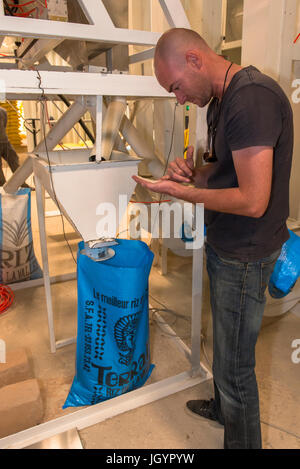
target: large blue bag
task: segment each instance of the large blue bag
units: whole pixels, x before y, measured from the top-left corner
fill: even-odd
[[[14,194],[9,194],[2,192],[0,195],[0,283],[7,284],[37,279],[42,277],[42,272],[35,256],[33,242],[31,224],[31,192],[29,188],[24,188],[19,190]]]
[[[92,405],[137,388],[143,385],[150,375],[153,367],[150,362],[149,336],[148,297],[148,280],[153,259],[153,254],[145,243],[140,241],[118,240],[118,245],[113,247],[116,256],[104,261],[96,262],[82,252],[85,243],[80,243],[77,259],[78,311],[78,318],[76,372],[69,394],[63,408]]]
[[[289,231],[290,237],[287,242],[283,246],[280,255],[276,263],[269,282],[269,292],[272,297],[276,298],[280,298],[284,297],[290,293],[300,275],[300,237],[291,231]]]

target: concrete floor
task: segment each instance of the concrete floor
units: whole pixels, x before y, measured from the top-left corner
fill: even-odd
[[[185,401],[192,399],[212,397],[212,381],[208,381],[197,386],[107,420],[79,432],[85,449],[221,449],[223,445],[223,426],[191,416],[185,411]],[[264,317],[263,323],[257,346],[257,375],[260,394],[263,445],[265,449],[300,449],[300,395],[299,390],[300,378],[300,364],[294,364],[291,359],[292,351],[291,344],[294,339],[300,339],[300,315],[291,311],[277,317]],[[6,342],[8,348],[25,347],[30,356],[35,375],[40,384],[45,409],[44,422],[68,414],[75,409],[61,410],[73,379],[75,368],[75,344],[59,350],[54,355],[49,352],[49,345],[44,287],[16,291],[14,304],[7,313],[0,318],[1,336]],[[161,307],[160,302],[175,312],[161,313],[181,338],[189,345],[191,298],[191,258],[177,256],[168,251],[168,275],[161,276],[158,268],[153,266],[150,277],[150,302],[153,307]],[[173,338],[165,334],[157,324],[155,316],[150,312],[151,357],[155,368],[148,383],[152,383],[162,378],[177,374],[188,369],[188,362],[175,346]],[[53,285],[52,291],[57,340],[73,336],[76,332],[76,281]],[[63,237],[60,217],[47,218],[48,245],[51,274],[73,272],[76,268]],[[212,334],[207,275],[204,271],[203,325],[204,347],[202,355],[203,364],[209,368],[212,361]],[[41,261],[35,203],[35,192],[32,196],[32,223],[37,259]],[[78,240],[67,223],[66,230],[70,244],[75,254]],[[48,207],[52,209],[51,201],[47,201]]]

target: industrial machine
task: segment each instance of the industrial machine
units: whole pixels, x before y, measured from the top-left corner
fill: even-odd
[[[29,5],[21,13],[17,3],[12,9],[5,0],[0,0],[0,44],[5,37],[15,38],[18,44],[14,56],[1,61],[0,93],[8,99],[21,99],[26,102],[38,101],[39,115],[34,116],[37,130],[29,156],[23,165],[4,186],[6,193],[13,193],[33,172],[35,180],[49,329],[50,347],[51,352],[76,341],[74,337],[59,341],[55,337],[51,291],[51,282],[75,278],[74,273],[51,280],[49,273],[45,224],[44,189],[86,243],[85,248],[90,256],[99,261],[113,255],[113,246],[118,226],[108,241],[103,239],[97,228],[97,208],[99,204],[110,203],[117,208],[116,219],[119,223],[127,208],[126,204],[120,205],[119,193],[130,199],[135,185],[130,177],[140,172],[156,178],[163,175],[168,155],[181,154],[184,147],[184,114],[173,120],[178,137],[172,140],[174,98],[162,89],[147,68],[147,61],[152,58],[160,34],[147,30],[135,30],[128,20],[128,1],[92,0],[70,0],[60,2],[62,8],[55,10],[55,2],[48,1],[50,9],[45,9],[42,4],[35,8]],[[262,32],[261,45],[267,40],[268,67],[288,92],[293,68],[300,58],[300,41],[293,45],[296,34],[297,0],[278,0],[275,5],[269,0],[261,0],[255,7],[253,1],[247,0],[235,7],[230,1],[209,0],[204,11],[204,27],[214,49],[241,57],[243,65],[266,60],[265,49],[252,40],[258,30]],[[203,247],[203,239],[200,248],[193,250],[192,318],[191,349],[177,337],[176,344],[192,364],[186,372],[168,378],[107,402],[62,417],[0,440],[0,448],[22,448],[70,429],[81,429],[101,421],[210,379],[211,375],[200,361]],[[82,119],[87,111],[93,120],[92,148],[57,151],[56,146],[75,124]],[[152,116],[154,110],[161,120],[152,124],[150,133],[158,135],[159,145],[155,146],[135,124],[127,105],[142,99],[147,101]],[[160,14],[168,27],[191,27],[180,0],[157,0]],[[69,107],[52,127],[47,120],[46,102],[63,101]],[[190,137],[199,148],[205,141],[205,110],[198,110],[196,129]],[[280,314],[298,303],[300,297],[296,292],[284,301],[269,304]],[[142,63],[142,73],[137,75],[130,73],[130,68]],[[226,7],[235,15],[230,21],[226,19]],[[162,321],[165,332],[173,334],[170,326]],[[61,58],[58,66],[53,59],[52,51]],[[203,206],[195,215],[203,221]],[[42,283],[35,280],[27,283],[28,287]],[[133,53],[129,54],[129,46],[139,48]],[[142,192],[142,197],[152,197],[149,193]],[[256,27],[258,20],[264,24],[261,28]],[[274,18],[279,29],[273,30]],[[295,205],[293,213],[299,213]]]
[[[138,166],[142,159],[147,162],[147,170],[153,177],[162,177],[167,161],[158,157],[128,117],[127,102],[138,98],[157,100],[171,97],[159,85],[153,76],[128,74],[128,62],[133,63],[153,57],[154,48],[160,34],[147,31],[128,30],[128,24],[118,23],[118,18],[124,18],[124,7],[128,2],[113,2],[98,0],[81,0],[63,3],[68,6],[69,21],[40,18],[32,18],[32,12],[25,18],[15,17],[1,0],[0,5],[0,27],[2,35],[24,37],[16,52],[17,67],[1,69],[1,77],[7,99],[37,100],[40,104],[40,125],[39,140],[24,163],[4,186],[6,193],[13,193],[30,175],[34,173],[43,265],[43,280],[45,288],[51,353],[74,342],[75,337],[56,342],[55,336],[51,292],[51,280],[49,273],[45,224],[44,189],[50,195],[62,215],[66,217],[84,240],[87,255],[100,262],[114,255],[113,247],[119,223],[127,208],[127,203],[120,203],[120,195],[128,201],[134,190],[135,184],[131,176],[138,173]],[[160,381],[111,400],[43,424],[15,435],[8,436],[0,441],[0,447],[24,447],[71,428],[84,428],[112,416],[207,380],[212,376],[200,362],[200,350],[202,287],[203,237],[199,247],[193,251],[193,271],[195,280],[193,286],[191,350],[177,337],[176,344],[189,360],[191,368],[185,372]],[[93,119],[95,132],[94,147],[67,151],[57,151],[55,147],[66,133],[80,120],[88,109]],[[116,207],[116,219],[115,232],[111,233],[110,239],[104,238],[97,228],[97,208],[106,202]],[[165,15],[169,26],[190,27],[181,2],[172,0],[160,0],[161,13]],[[55,100],[62,95],[67,103],[73,102],[63,116],[46,132],[47,101]],[[60,68],[48,63],[44,59],[47,53],[53,49],[68,61],[69,68]],[[146,50],[129,57],[128,44],[147,46]],[[203,233],[203,206],[199,206],[196,212]],[[169,334],[172,329],[161,319],[161,324]],[[124,141],[134,150],[134,155],[128,153]],[[73,273],[58,280],[76,278]],[[27,282],[27,287],[37,285],[39,281]],[[168,146],[173,143],[167,130]]]

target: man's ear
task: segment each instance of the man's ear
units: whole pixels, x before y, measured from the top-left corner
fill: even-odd
[[[202,58],[200,53],[196,50],[190,50],[186,52],[186,61],[187,65],[191,65],[191,66],[200,70],[202,66]]]

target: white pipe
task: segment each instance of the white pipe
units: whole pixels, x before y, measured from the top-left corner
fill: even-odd
[[[165,169],[163,165],[157,159],[150,162],[147,162],[148,168],[154,178],[159,179],[163,176],[165,171],[163,170]]]
[[[102,131],[103,109],[103,96],[97,96],[96,99],[96,145],[95,143],[96,151],[96,159],[97,163],[101,162],[102,154]]]
[[[126,149],[125,145],[118,132],[115,141],[114,150],[120,151],[120,152],[124,153],[128,153]],[[94,104],[95,105],[91,105],[88,109],[91,115],[92,120],[94,124],[94,128],[96,129],[96,105]],[[102,104],[102,112],[103,118],[104,120],[107,110],[107,108],[103,99]],[[89,156],[96,155],[96,145],[94,145]]]
[[[120,125],[126,111],[127,104],[125,98],[121,97],[115,97],[109,104],[105,116],[103,120],[102,137],[102,157],[107,160],[109,160],[119,131]]]
[[[153,176],[158,179],[162,177],[164,173],[164,166],[158,159],[153,151],[141,136],[136,128],[126,116],[125,114],[126,108],[126,99],[117,97],[113,100],[106,110],[103,102],[103,113],[105,113],[103,121],[102,148],[102,156],[106,159],[110,159],[115,143],[119,141],[123,144],[119,135],[119,129],[125,140],[129,143],[129,144],[138,157],[146,159],[149,170]],[[90,109],[95,119],[96,116],[95,105]],[[95,149],[93,149],[90,155],[95,154]]]
[[[26,180],[32,173],[33,169],[32,163],[32,159],[31,157],[27,157],[23,164],[16,170],[8,181],[4,184],[3,189],[6,193],[11,194],[12,194],[16,193],[19,188]]]
[[[163,176],[164,168],[162,164],[158,159],[153,151],[147,144],[141,136],[136,128],[125,115],[120,126],[120,131],[126,140],[130,145],[139,158],[140,157],[151,161],[147,161],[148,167],[150,171],[155,178],[159,178]]]
[[[33,152],[36,153],[41,152],[45,152],[46,150],[45,140],[46,140],[48,152],[49,151],[53,150],[55,147],[72,128],[80,119],[85,113],[87,109],[87,106],[85,100],[80,101],[75,101],[62,116],[59,120],[51,129],[47,135],[46,139],[40,142],[36,147]]]

